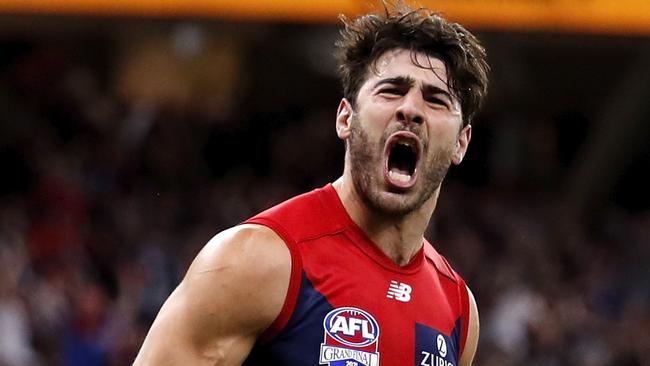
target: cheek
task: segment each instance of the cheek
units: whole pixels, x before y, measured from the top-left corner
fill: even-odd
[[[386,123],[379,117],[377,113],[370,113],[366,113],[366,114],[360,118],[359,127],[364,131],[368,138],[370,142],[376,142],[381,140],[385,137],[384,135],[386,132]]]
[[[434,122],[429,124],[429,138],[435,142],[443,143],[444,142],[451,142],[454,144],[457,142],[461,128],[462,122],[460,118],[447,116],[442,117],[440,116],[434,116],[429,120]]]
[[[367,103],[361,112],[367,120],[372,121],[375,123],[386,123],[391,120],[395,114],[395,110],[397,107],[394,102],[388,101],[379,102]]]

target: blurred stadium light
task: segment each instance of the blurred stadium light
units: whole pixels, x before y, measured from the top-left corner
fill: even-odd
[[[538,30],[622,34],[650,34],[650,0],[624,0],[620,1],[600,0],[547,0],[424,0],[417,3],[439,10],[450,18],[472,27],[493,30]],[[283,0],[221,0],[217,1],[205,0],[170,1],[148,0],[3,0],[0,4],[0,13],[34,14],[118,15],[180,17],[203,17],[237,19],[295,21],[306,22],[335,22],[339,13],[352,15],[367,11],[371,2],[360,0],[319,0],[305,1]]]

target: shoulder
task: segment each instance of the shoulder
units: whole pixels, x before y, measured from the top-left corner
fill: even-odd
[[[198,254],[188,270],[186,275],[177,290],[182,291],[185,297],[191,300],[197,313],[213,314],[217,311],[228,316],[234,329],[238,327],[259,334],[271,324],[280,312],[285,298],[290,278],[291,262],[289,251],[280,237],[269,228],[259,225],[245,224],[228,229],[218,234],[209,241]],[[217,325],[221,328],[221,319],[216,318]]]
[[[201,250],[188,270],[188,275],[202,275],[212,273],[231,272],[243,275],[252,275],[269,274],[282,271],[290,265],[289,251],[281,238],[271,229],[263,225],[251,224],[243,224],[226,230],[213,237]]]
[[[250,320],[256,331],[262,331],[272,322],[281,310],[289,282],[291,267],[291,259],[290,254],[283,240],[272,230],[264,226],[251,224],[245,224],[220,232],[206,244],[194,260],[181,284],[197,296],[206,298],[206,306],[223,301],[224,295],[229,297],[239,310],[250,310],[250,314],[256,314],[255,318]]]
[[[281,239],[271,229],[256,225],[241,225],[219,233],[207,243],[196,257],[184,278],[164,304],[151,327],[136,360],[136,364],[148,365],[197,364],[241,364],[257,339],[273,322],[281,311],[289,282],[291,264],[289,252]]]
[[[426,242],[425,247],[425,254],[428,260],[433,263],[437,271],[445,277],[454,282],[457,292],[459,300],[459,311],[461,319],[461,355],[460,366],[471,366],[477,347],[480,329],[478,308],[473,294],[460,274],[454,269],[443,255],[439,254],[432,245]]]
[[[462,366],[471,366],[477,349],[480,330],[480,326],[478,308],[473,294],[469,287],[465,286],[468,298],[469,308],[468,325],[467,336],[460,364]]]
[[[438,272],[454,282],[460,287],[463,286],[464,282],[462,278],[453,268],[444,256],[439,253],[431,243],[425,240],[424,249],[424,254],[428,261],[432,263],[435,268]]]
[[[268,209],[249,219],[245,222],[258,224],[270,227],[289,245],[324,232],[339,230],[344,224],[345,213],[332,186],[327,186],[296,196]]]
[[[186,298],[193,302],[197,314],[217,314],[213,323],[209,322],[211,316],[204,316],[197,319],[201,323],[231,334],[242,332],[259,337],[275,322],[282,312],[289,291],[292,269],[292,259],[288,248],[280,237],[270,228],[254,224],[243,224],[221,232],[209,241],[199,253],[190,267],[185,277],[179,286]]]

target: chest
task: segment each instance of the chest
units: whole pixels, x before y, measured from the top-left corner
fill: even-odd
[[[360,248],[352,246],[342,238],[318,245],[305,246],[301,251],[303,270],[298,298],[290,319],[284,330],[265,348],[266,359],[274,361],[268,364],[352,366],[405,365],[444,366],[457,365],[460,333],[460,309],[457,283],[448,278],[440,275],[433,265],[424,264],[415,270],[402,272],[385,268],[370,257]]]

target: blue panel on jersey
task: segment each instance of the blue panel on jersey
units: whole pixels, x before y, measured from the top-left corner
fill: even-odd
[[[452,333],[449,337],[435,329],[416,322],[416,334],[415,365],[422,366],[458,366],[460,338],[461,322],[460,317],[456,322]]]
[[[257,344],[253,352],[244,364],[249,366],[276,365],[319,365],[320,346],[324,338],[323,318],[334,308],[321,293],[316,290],[303,271],[299,293],[295,308],[287,325],[278,335],[267,344]]]

